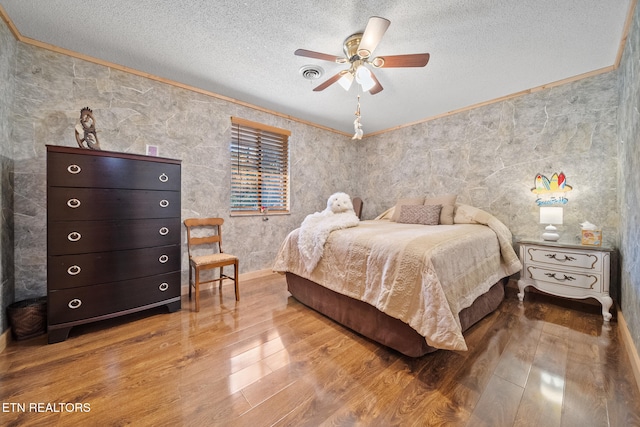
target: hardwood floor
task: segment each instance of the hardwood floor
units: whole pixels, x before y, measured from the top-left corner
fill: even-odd
[[[521,304],[510,288],[501,307],[466,333],[469,352],[439,351],[414,360],[373,343],[298,303],[288,294],[283,276],[273,274],[240,283],[241,300],[236,304],[232,286],[201,291],[201,312],[195,313],[186,297],[181,311],[170,314],[161,308],[117,319],[75,327],[66,342],[47,345],[45,336],[10,344],[0,355],[0,425],[74,425],[199,426],[205,425],[260,426],[354,426],[426,425],[461,426],[640,426],[640,395],[614,321],[604,325],[597,306],[576,306],[557,299],[529,293]]]

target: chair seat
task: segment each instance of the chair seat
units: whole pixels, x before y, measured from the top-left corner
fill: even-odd
[[[230,254],[222,253],[213,254],[200,256],[194,256],[190,258],[192,265],[197,266],[205,265],[210,264],[214,264],[228,262],[232,262],[238,259],[236,256]]]

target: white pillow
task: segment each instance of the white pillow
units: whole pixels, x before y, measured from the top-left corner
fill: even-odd
[[[442,207],[440,214],[440,224],[450,225],[454,225],[454,212],[457,195],[453,194],[443,195],[435,197],[425,198],[424,205],[441,205]]]

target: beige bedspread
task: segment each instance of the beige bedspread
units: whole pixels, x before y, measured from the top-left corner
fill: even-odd
[[[273,271],[290,272],[313,281],[341,294],[369,303],[385,313],[408,324],[425,337],[427,344],[436,348],[459,350],[467,349],[461,330],[458,314],[499,280],[520,270],[520,263],[511,245],[511,233],[502,223],[488,213],[466,205],[458,205],[454,225],[432,226],[402,224],[385,220],[361,221],[357,227],[332,232],[326,242],[323,257],[312,272],[307,272],[298,250],[297,240],[299,229],[292,231],[284,241],[274,263]]]

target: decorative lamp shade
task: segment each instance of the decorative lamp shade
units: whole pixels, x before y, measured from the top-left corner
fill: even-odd
[[[540,224],[563,224],[563,207],[546,207],[542,206],[544,207],[540,207]]]
[[[550,207],[544,206],[540,208],[540,224],[548,224],[546,228],[544,233],[542,234],[542,238],[547,241],[557,241],[560,237],[557,232],[557,228],[553,224],[563,224],[563,207]]]

